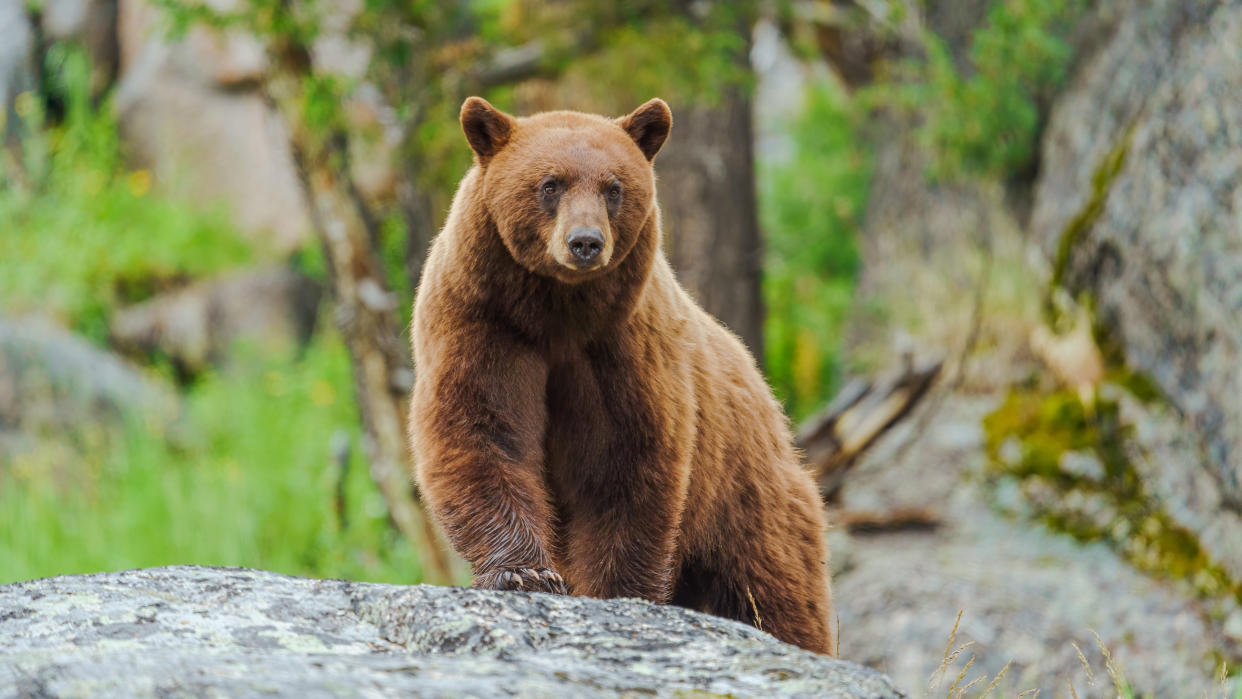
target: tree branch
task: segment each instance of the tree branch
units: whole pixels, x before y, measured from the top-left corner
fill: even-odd
[[[805,462],[818,480],[825,499],[833,499],[842,485],[848,471],[857,461],[882,435],[899,422],[925,397],[940,373],[944,361],[936,359],[917,365],[910,363],[895,373],[871,382],[859,379],[849,383],[824,410],[804,423],[796,436],[796,444],[804,453]]]

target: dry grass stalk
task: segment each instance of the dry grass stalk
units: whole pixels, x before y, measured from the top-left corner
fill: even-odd
[[[950,654],[954,643],[955,643],[960,620],[964,610],[959,610],[952,629],[943,652],[942,661],[940,665],[932,674],[929,678],[926,692],[930,693],[933,689],[939,685],[939,681],[938,677],[942,678],[948,667],[951,663],[964,648],[960,648]]]
[[[1011,658],[1001,670],[993,679],[986,688],[982,696],[985,697],[989,696],[997,687],[1010,668],[1013,662]]]
[[[1099,635],[1094,629],[1090,629],[1104,657],[1107,669],[1119,696],[1124,694],[1127,687],[1124,677],[1119,668],[1115,665],[1111,654]]]
[[[1090,665],[1083,652],[1076,642],[1071,641],[1071,644],[1075,650],[1078,658],[1083,667],[1086,674],[1089,686],[1096,687],[1096,682]]]
[[[968,672],[975,659],[973,654],[962,669],[955,678],[946,696],[946,699],[959,699],[966,688],[959,690],[958,685]]]
[[[965,696],[966,692],[986,678],[986,674],[983,674],[973,680],[963,687],[956,688],[956,681],[955,683],[955,687],[951,689],[952,695],[946,699],[961,699]],[[971,662],[968,663],[967,668],[973,662],[974,658],[972,655]],[[962,675],[964,675],[966,671],[964,668]]]
[[[757,608],[757,605],[749,587],[747,585],[746,594],[751,606],[754,618],[754,622],[757,629],[763,631],[762,620]],[[839,625],[839,618],[838,620],[838,627]]]

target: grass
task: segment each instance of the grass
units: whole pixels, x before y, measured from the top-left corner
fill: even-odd
[[[945,644],[941,662],[930,676],[921,696],[928,697],[937,696],[952,673],[956,672],[945,693],[946,699],[963,699],[969,697],[987,698],[996,692],[998,696],[1012,696],[1033,699],[1041,694],[1038,687],[1021,691],[1012,686],[1003,686],[1002,682],[1013,665],[1013,660],[1008,661],[996,675],[985,685],[988,674],[979,674],[967,682],[975,657],[972,653],[962,662],[962,655],[975,644],[972,640],[958,643],[958,631],[964,610],[959,610]],[[1150,697],[1147,693],[1139,695],[1126,678],[1121,666],[1098,633],[1093,629],[1087,628],[1104,663],[1104,670],[1111,687],[1105,688],[1078,643],[1070,641],[1085,675],[1084,696],[1102,696],[1110,694],[1120,699],[1134,699],[1139,696]],[[1219,684],[1219,699],[1242,699],[1242,682],[1236,683],[1231,695],[1229,668],[1222,661],[1215,681]],[[1052,678],[1065,684],[1066,696],[1078,699],[1078,688],[1069,677]]]
[[[297,575],[409,583],[423,578],[416,552],[389,527],[383,502],[369,477],[358,449],[359,432],[346,353],[335,336],[317,338],[302,358],[243,356],[228,373],[204,376],[185,396],[184,416],[167,431],[156,425],[131,424],[117,439],[85,454],[39,449],[0,465],[0,583],[46,576],[175,564],[248,566]],[[332,455],[334,442],[351,442],[344,480],[344,518],[335,511],[340,470]]]
[[[320,333],[303,353],[263,354],[242,348],[224,370],[202,375],[182,393],[182,414],[168,424],[133,417],[123,429],[84,427],[81,435],[38,435],[32,449],[0,456],[0,583],[45,576],[185,563],[257,567],[290,574],[410,583],[422,579],[417,553],[389,527],[383,502],[365,469],[347,354],[335,333]],[[28,93],[17,100],[24,135],[18,153],[0,148],[0,308],[4,314],[33,312],[52,317],[103,345],[110,317],[115,309],[194,279],[257,261],[269,254],[245,240],[220,210],[208,210],[159,192],[149,172],[127,168],[106,94],[97,106],[89,97],[87,60],[80,51],[56,46],[46,56],[49,89],[65,107],[55,118],[44,113],[44,100]],[[332,452],[349,443],[344,478]],[[315,268],[316,254],[310,249],[301,254],[302,267]]]

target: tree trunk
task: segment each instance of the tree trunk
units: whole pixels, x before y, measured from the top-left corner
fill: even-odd
[[[427,193],[410,183],[416,181],[412,175],[407,175],[408,181],[402,184],[399,190],[398,199],[407,231],[404,261],[410,289],[415,290],[420,282],[422,269],[432,241],[437,231],[431,200]]]
[[[751,102],[747,90],[741,87],[730,87],[715,105],[673,105],[674,127],[669,142],[656,161],[664,229],[672,263],[682,283],[708,312],[720,320],[742,339],[761,364],[763,355],[762,246],[756,203]],[[738,59],[748,61],[749,46]]]
[[[406,432],[408,396],[413,384],[413,372],[397,326],[396,297],[390,290],[387,275],[375,245],[375,227],[349,175],[347,141],[344,132],[318,133],[306,122],[303,87],[312,67],[305,47],[289,43],[279,43],[270,49],[272,64],[266,86],[268,94],[288,124],[295,163],[311,209],[311,219],[328,264],[336,303],[336,320],[351,359],[356,395],[364,429],[364,442],[372,476],[384,498],[392,523],[422,554],[426,580],[445,584],[452,581],[451,564],[426,512],[417,502],[409,469],[411,458]]]

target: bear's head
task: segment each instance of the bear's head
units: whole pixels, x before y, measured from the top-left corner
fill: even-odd
[[[517,262],[534,273],[573,283],[596,277],[619,265],[636,245],[655,209],[655,187],[652,163],[672,128],[672,115],[665,101],[652,99],[628,115],[615,119],[575,112],[548,112],[524,118],[511,117],[477,96],[465,101],[461,113],[461,125],[478,163],[482,199],[507,249]]]

